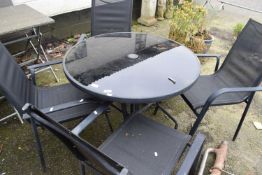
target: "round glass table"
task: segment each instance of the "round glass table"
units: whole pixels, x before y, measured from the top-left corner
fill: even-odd
[[[192,86],[199,76],[200,72],[200,64],[197,58],[191,50],[173,41],[163,38],[144,33],[109,33],[91,37],[86,40],[79,43],[72,47],[66,54],[63,61],[64,72],[71,83],[86,92],[102,100],[133,104],[138,103],[150,103],[160,101],[180,94]]]

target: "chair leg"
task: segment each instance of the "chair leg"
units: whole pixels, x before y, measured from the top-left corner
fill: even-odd
[[[123,117],[125,121],[126,120],[128,116],[127,108],[126,104],[121,103],[123,104],[121,104],[121,109],[123,113]]]
[[[193,125],[193,126],[190,131],[189,134],[189,135],[193,136],[197,130],[197,129],[203,118],[207,111],[206,109],[205,111],[201,111],[200,114],[197,115],[197,118],[194,124]]]
[[[130,104],[130,113],[131,115],[134,111],[134,104]]]
[[[154,110],[153,115],[156,115],[158,111],[159,107],[159,104],[158,103],[154,104],[156,105]]]
[[[85,166],[83,162],[81,160],[80,162],[80,175],[85,175]]]
[[[39,136],[37,131],[37,127],[35,121],[31,118],[32,131],[36,142],[36,145],[38,154],[41,164],[43,171],[46,172],[46,164],[44,159],[42,147]]]
[[[105,113],[106,119],[109,126],[111,132],[113,132],[113,128],[109,117],[107,113]]]
[[[178,127],[178,123],[174,117],[166,111],[163,107],[158,104],[158,109],[159,109],[170,119],[175,123],[175,127],[173,128],[177,129]]]
[[[139,111],[140,107],[140,105],[139,104],[135,104],[134,107],[134,111],[132,112],[136,112]]]
[[[13,107],[13,108],[15,112],[14,111],[11,115],[10,113],[9,115],[4,117],[0,119],[0,122],[2,122],[12,117],[17,116],[19,120],[21,123],[22,125],[24,123],[22,118],[18,111],[17,111],[15,107]],[[0,98],[4,99],[5,97],[2,98],[1,96]]]
[[[16,114],[22,125],[24,123],[22,118],[18,111],[17,112],[16,108],[14,108]]]
[[[253,98],[253,97],[252,95],[248,101],[243,113],[239,123],[233,137],[232,141],[235,141],[241,128],[244,121],[247,113],[248,111]]]
[[[194,162],[190,170],[189,175],[196,175],[198,171],[197,172],[198,169],[201,156],[201,152],[203,147],[203,145],[202,145],[195,160],[194,161]]]

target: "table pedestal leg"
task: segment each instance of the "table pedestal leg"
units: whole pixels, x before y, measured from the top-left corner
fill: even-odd
[[[121,106],[121,108],[123,115],[124,120],[126,120],[128,116],[127,107],[127,105],[122,103]]]

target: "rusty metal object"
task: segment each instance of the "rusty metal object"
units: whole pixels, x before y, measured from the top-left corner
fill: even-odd
[[[223,173],[221,172],[226,172],[228,174],[233,174],[228,172],[224,170],[223,171],[224,165],[224,163],[226,159],[228,147],[228,143],[227,141],[223,141],[219,146],[218,148],[208,148],[205,153],[203,159],[201,163],[200,169],[198,175],[203,175],[203,174],[205,167],[207,159],[209,153],[214,153],[216,154],[216,158],[214,164],[214,166],[208,171],[210,171],[210,175],[220,175]]]

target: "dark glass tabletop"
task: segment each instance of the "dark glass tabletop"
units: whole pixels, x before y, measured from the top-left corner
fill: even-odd
[[[196,56],[187,48],[173,41],[163,38],[144,33],[110,33],[91,37],[77,44],[70,49],[65,56],[63,64],[65,73],[70,82],[79,88],[103,100],[123,102],[124,103],[149,103],[163,100],[180,94],[191,86],[197,79],[200,73],[200,65]]]

